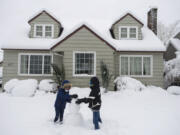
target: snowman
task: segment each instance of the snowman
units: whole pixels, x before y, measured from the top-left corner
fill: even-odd
[[[66,118],[64,122],[65,124],[75,126],[83,126],[84,125],[83,122],[84,124],[83,118],[80,112],[79,113],[80,108],[80,105],[78,105],[75,103],[76,99],[72,99],[71,102],[71,104],[69,104],[69,112],[66,116]]]

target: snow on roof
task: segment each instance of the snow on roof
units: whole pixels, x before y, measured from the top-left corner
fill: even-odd
[[[92,26],[88,23],[84,22],[85,23],[81,23],[73,28],[73,29],[62,35],[61,38],[59,38],[57,43],[55,45],[61,42],[62,41],[69,35],[84,25],[91,29],[94,32],[99,36],[105,40],[106,42],[110,44],[112,48],[113,48],[117,51],[164,51],[166,50],[164,45],[163,44],[152,31],[147,28],[146,27],[142,28],[143,38],[143,40],[117,40],[112,38],[108,29],[105,33],[104,31],[103,34],[97,30],[96,29],[96,28]],[[54,47],[53,45],[52,47]]]
[[[56,44],[61,41],[73,32],[79,28],[83,25],[87,26],[89,28],[99,36],[105,40],[105,41],[111,45],[111,47],[118,51],[165,51],[165,48],[163,44],[162,43],[152,31],[145,27],[142,28],[143,40],[117,40],[112,38],[110,34],[109,29],[103,30],[101,32],[96,29],[98,29],[86,22],[82,22],[84,23],[80,23],[69,30],[65,28],[62,34],[59,38],[54,39],[34,38],[28,38],[28,36],[22,36],[22,34],[21,33],[17,39],[17,36],[16,36],[12,39],[4,46],[1,48],[6,49],[31,49],[44,50],[48,50],[54,46]],[[97,24],[97,21],[93,22]]]
[[[176,51],[180,51],[180,40],[176,38],[172,38],[171,40],[170,38],[170,43],[178,50]]]
[[[86,25],[106,41],[114,48],[118,51],[165,51],[165,49],[163,45],[157,37],[147,28],[145,26],[142,28],[143,40],[116,40],[112,38],[109,29],[115,21],[107,19],[106,20],[95,18],[80,18],[76,19],[72,18],[64,18],[60,20],[64,28],[62,35],[58,38],[54,39],[48,38],[49,39],[41,38],[29,38],[28,35],[30,30],[30,26],[28,23],[29,16],[22,14],[23,16],[21,19],[17,19],[15,24],[14,25],[6,35],[3,39],[2,46],[3,49],[27,49],[48,50],[58,42],[59,42],[69,34],[73,31],[78,28],[84,24]],[[59,21],[58,11],[60,10],[52,10],[53,12],[56,11],[54,16],[48,9],[48,13],[58,20]],[[121,17],[128,13],[132,14],[133,16],[142,22],[145,22],[143,21],[137,17],[139,15],[133,15],[136,13],[129,11],[128,11],[121,15]],[[40,13],[46,9],[42,9],[37,13],[33,16],[32,15],[31,19],[36,16]],[[7,25],[11,27],[11,21],[9,21]],[[28,10],[27,14],[30,14],[30,11]],[[85,23],[81,23],[84,22],[85,20]],[[117,22],[117,17],[116,20]]]

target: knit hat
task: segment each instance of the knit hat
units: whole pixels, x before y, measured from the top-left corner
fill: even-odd
[[[66,80],[65,79],[62,83],[62,88],[71,87],[72,87],[72,83],[71,85],[70,81]]]
[[[92,77],[90,80],[90,84],[91,88],[92,86],[99,87],[99,79],[96,77]]]

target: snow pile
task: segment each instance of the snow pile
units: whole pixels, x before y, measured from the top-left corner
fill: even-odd
[[[79,114],[80,106],[81,105],[78,105],[74,102],[77,100],[73,99],[71,102],[71,104],[69,106],[69,113],[66,115],[65,122],[66,125],[77,126],[83,126],[84,124],[83,118],[81,114],[80,112]]]
[[[45,79],[41,81],[40,80],[39,86],[39,90],[46,91],[47,92],[56,91],[57,89],[57,85],[54,81],[54,80],[49,79]]]
[[[4,89],[7,93],[11,93],[13,88],[14,88],[17,83],[18,85],[19,80],[17,79],[13,79],[9,80],[9,81],[5,83],[4,88]]]
[[[57,124],[53,124],[53,119],[55,114],[54,109],[54,102],[56,98],[56,94],[49,93],[43,94],[38,94],[44,91],[37,91],[38,95],[32,98],[23,97],[13,97],[13,98],[6,93],[0,93],[0,103],[1,109],[0,114],[0,135],[73,135],[140,135],[180,135],[180,109],[179,105],[180,101],[180,96],[176,96],[169,93],[163,89],[158,87],[152,87],[147,87],[147,88],[140,92],[124,90],[123,92],[119,91],[116,92],[112,91],[102,95],[102,106],[100,111],[102,120],[103,122],[100,126],[100,130],[95,131],[92,120],[92,111],[88,108],[87,104],[81,104],[79,109],[71,105],[75,105],[74,101],[66,107],[64,115],[64,123],[61,125]],[[75,123],[77,115],[71,113],[76,113],[78,109],[83,118],[83,122],[82,126],[72,125]],[[83,97],[90,93],[83,92],[90,88],[72,88],[71,93],[82,92],[81,96]],[[70,118],[70,113],[75,116]]]
[[[167,91],[172,94],[176,95],[180,95],[180,87],[178,86],[172,86],[168,87]]]
[[[164,73],[165,75],[165,81],[166,87],[170,85],[175,82],[175,80],[179,78],[180,80],[180,58],[176,58],[171,60],[170,60],[165,63]]]
[[[16,79],[13,79],[9,80],[9,81],[5,83],[4,88],[7,93],[9,93],[14,96],[32,96],[34,95],[37,88],[38,81],[34,79],[20,80]]]
[[[27,97],[34,96],[35,93],[38,85],[38,81],[34,79],[29,79],[25,80],[20,80],[15,86],[12,90],[12,93],[10,93],[14,96],[21,96],[25,97],[23,96]]]
[[[145,86],[139,81],[133,78],[127,77],[117,77],[114,81],[115,85],[116,83],[117,90],[124,90],[129,89],[137,91],[141,91],[141,90],[145,89]]]

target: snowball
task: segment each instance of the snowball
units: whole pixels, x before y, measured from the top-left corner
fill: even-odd
[[[54,80],[49,79],[45,79],[45,80],[40,81],[39,85],[39,89],[45,91],[53,91],[57,90],[57,85],[54,81]]]
[[[83,126],[84,125],[83,118],[81,114],[80,112],[79,114],[80,107],[81,106],[76,104],[74,99],[72,99],[71,104],[69,106],[69,112],[66,117],[65,120],[65,124],[75,126]]]
[[[180,95],[180,86],[171,86],[169,87],[168,87],[167,91],[172,94],[176,95]]]
[[[139,81],[133,78],[127,77],[118,77],[114,80],[114,84],[115,82],[117,86],[117,90],[133,89],[136,91],[141,91],[139,90],[145,89],[145,86]]]
[[[12,90],[11,94],[14,96],[18,96],[29,97],[34,95],[37,88],[38,82],[37,80],[33,79],[28,79],[26,80],[21,80],[16,84],[15,85],[13,89]]]
[[[14,88],[17,83],[18,85],[19,80],[17,79],[13,79],[9,80],[9,81],[5,83],[4,88],[5,91],[9,93],[11,93],[13,88]]]

